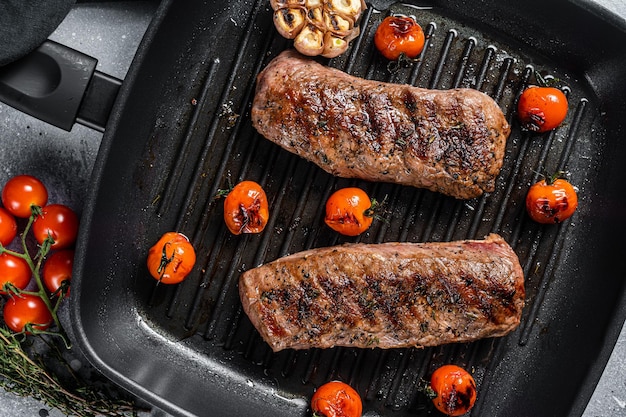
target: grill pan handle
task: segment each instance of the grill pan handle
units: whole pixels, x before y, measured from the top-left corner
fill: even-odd
[[[69,132],[75,122],[103,132],[122,81],[95,70],[97,63],[96,59],[73,49],[50,40],[46,40],[34,51],[22,58],[0,68],[0,101],[25,113],[65,130]]]

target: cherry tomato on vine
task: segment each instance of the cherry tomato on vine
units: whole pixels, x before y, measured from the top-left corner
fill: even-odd
[[[69,286],[72,276],[74,257],[74,250],[70,249],[63,249],[58,251],[53,252],[45,261],[42,268],[42,276],[44,284],[48,290],[52,293],[59,291],[64,285],[68,288],[64,295],[69,296]]]
[[[147,266],[150,273],[156,280],[165,284],[177,284],[184,280],[191,271],[196,261],[196,255],[193,247],[189,240],[184,234],[176,232],[167,232],[161,236],[157,243],[150,248],[147,257]]]
[[[559,89],[554,87],[540,86],[530,86],[522,92],[518,102],[518,117],[523,128],[535,132],[545,132],[554,129],[560,125],[566,117],[568,109],[568,101],[564,93]]]
[[[5,208],[12,214],[17,217],[24,218],[29,218],[32,212],[31,206],[43,207],[48,202],[48,191],[44,184],[36,177],[29,175],[17,175],[8,180],[2,190],[2,202]]]
[[[0,244],[6,246],[10,244],[17,235],[17,223],[15,218],[9,211],[2,207],[0,207]]]
[[[32,228],[33,234],[38,243],[42,244],[49,235],[54,241],[51,246],[52,249],[63,249],[72,246],[75,242],[78,234],[79,220],[77,214],[68,206],[61,204],[52,204],[44,206],[41,210],[41,214],[36,217],[33,223]]]
[[[476,400],[477,393],[476,384],[473,377],[465,370],[459,366],[448,364],[440,367],[434,371],[431,377],[430,385],[436,396],[432,400],[436,408],[443,413],[449,416],[460,416],[466,413],[473,407]]]
[[[269,208],[266,194],[262,187],[257,183],[253,181],[242,181],[229,191],[224,201],[224,218],[226,225],[231,233],[237,235],[244,233],[258,233],[262,232],[267,224],[269,216]]]
[[[8,299],[4,307],[3,314],[6,325],[15,332],[24,332],[29,333],[28,328],[30,326],[36,330],[46,330],[52,324],[53,320],[52,316],[45,303],[39,296],[28,294],[19,294]]]
[[[316,390],[311,399],[311,406],[314,417],[360,417],[362,414],[362,402],[361,398],[354,388],[344,382],[338,381],[331,381],[322,385]]]
[[[557,176],[554,176],[549,178],[541,180],[531,186],[526,197],[526,208],[529,215],[534,221],[544,224],[552,224],[561,222],[573,215],[578,205],[578,198],[577,193],[573,185],[566,180]]]
[[[19,257],[6,252],[0,254],[0,293],[6,294],[5,287],[7,284],[11,284],[18,289],[25,289],[31,280],[31,270],[26,260],[20,257]]]
[[[366,231],[372,224],[375,214],[375,201],[372,201],[365,191],[359,188],[353,187],[347,187],[335,191],[329,198],[326,203],[325,223],[334,230],[346,236],[356,236]]]
[[[388,16],[381,22],[376,31],[374,37],[374,41],[375,45],[382,55],[386,58],[393,61],[399,59],[402,54],[409,58],[414,59],[422,52],[425,42],[425,36],[421,27],[413,18],[406,16]]]

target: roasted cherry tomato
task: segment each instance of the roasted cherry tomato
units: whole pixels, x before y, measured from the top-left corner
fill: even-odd
[[[388,16],[381,22],[376,31],[374,37],[374,42],[376,47],[384,57],[390,60],[397,60],[403,55],[414,60],[422,51],[425,43],[425,36],[421,27],[413,18],[406,16]]]
[[[49,235],[53,240],[51,247],[53,249],[63,249],[72,246],[75,242],[78,234],[79,220],[77,214],[68,206],[61,204],[51,204],[43,207],[40,214],[35,218],[32,228],[33,234],[38,243],[42,244]]]
[[[332,381],[322,385],[316,390],[311,399],[311,406],[314,417],[360,417],[362,414],[362,401],[358,393],[349,385],[340,381]]]
[[[568,101],[564,93],[559,89],[554,87],[540,86],[530,86],[524,90],[519,99],[518,104],[518,117],[523,128],[535,132],[545,132],[553,129],[559,126],[564,120],[567,114],[568,108]]]
[[[17,223],[14,216],[7,210],[1,207],[0,208],[0,244],[6,246],[10,244],[17,235]]]
[[[150,273],[156,280],[165,284],[177,284],[184,280],[191,271],[196,261],[196,255],[193,247],[189,240],[184,234],[176,232],[166,232],[158,241],[155,245],[150,248],[147,259],[147,266]]]
[[[259,233],[263,231],[268,221],[269,215],[268,201],[265,192],[259,184],[253,181],[242,181],[229,191],[224,201],[224,219],[227,226],[231,233],[238,235],[242,233]]]
[[[330,196],[326,203],[325,223],[334,230],[344,235],[351,236],[356,236],[364,232],[371,226],[375,214],[372,201],[365,191],[359,188],[353,187],[347,187],[336,191]]]
[[[18,289],[25,289],[29,283],[31,278],[31,270],[26,260],[20,257],[19,257],[6,252],[0,254],[0,293],[4,294],[8,293],[5,291],[7,284],[11,284]]]
[[[436,408],[443,413],[449,416],[460,416],[466,413],[473,407],[476,400],[477,392],[476,384],[473,377],[467,371],[460,367],[455,365],[444,365],[435,370],[431,377],[430,384],[435,396],[432,400]]]
[[[17,175],[8,180],[2,190],[2,202],[5,208],[16,217],[25,218],[29,218],[32,212],[31,206],[42,207],[48,202],[48,191],[44,184],[36,177],[29,175]]]
[[[576,190],[567,180],[554,175],[553,177],[541,180],[531,186],[527,194],[526,201],[526,208],[529,215],[534,221],[545,224],[552,224],[561,222],[572,216],[578,205],[578,199]]]
[[[53,320],[52,316],[45,303],[39,296],[28,294],[21,294],[10,297],[4,307],[3,314],[6,325],[15,332],[23,332],[30,333],[29,326],[36,330],[46,330],[52,324]]]
[[[42,276],[44,284],[50,293],[54,293],[62,289],[67,297],[69,294],[69,286],[72,276],[74,257],[74,250],[70,249],[64,249],[52,253],[45,261],[42,268]]]

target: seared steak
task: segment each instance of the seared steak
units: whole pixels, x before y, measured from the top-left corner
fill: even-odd
[[[341,177],[396,183],[429,189],[462,199],[472,198],[494,190],[496,177],[501,169],[506,142],[511,129],[500,108],[489,96],[474,89],[433,90],[357,78],[335,69],[324,66],[293,51],[285,51],[274,59],[258,76],[252,111],[252,124],[262,135],[286,149],[316,164],[329,173]]]
[[[284,349],[328,348],[336,346],[392,348],[418,346],[433,346],[447,343],[473,341],[481,338],[503,336],[518,326],[524,304],[524,277],[518,258],[512,249],[499,235],[491,234],[484,240],[470,240],[441,243],[408,243],[348,244],[296,253],[244,272],[240,278],[239,291],[244,310],[259,333],[275,352]]]

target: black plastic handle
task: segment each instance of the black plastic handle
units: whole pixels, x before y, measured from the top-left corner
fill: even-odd
[[[25,57],[0,68],[0,101],[5,103],[19,110],[67,131],[77,122],[100,131],[104,129],[122,81],[95,70],[97,63],[96,59],[73,49],[53,41],[47,40],[41,46]]]

